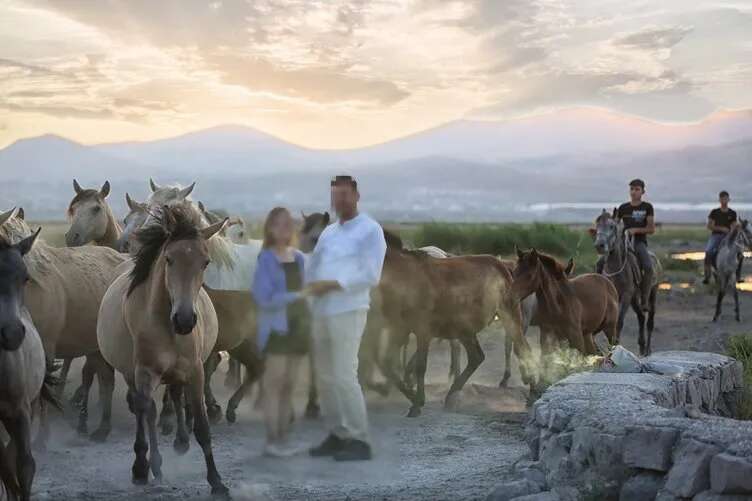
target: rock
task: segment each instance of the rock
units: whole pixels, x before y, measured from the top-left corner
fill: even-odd
[[[674,429],[642,427],[628,428],[624,441],[623,461],[627,466],[664,472],[668,471],[671,464],[671,452],[678,435],[678,431]]]
[[[533,468],[519,470],[518,474],[524,479],[541,486],[541,489],[545,488],[546,484],[546,477],[543,471]]]
[[[723,453],[713,457],[710,463],[710,477],[712,490],[717,493],[722,494],[752,494],[752,463],[742,458]]]
[[[549,416],[548,428],[553,431],[561,431],[565,430],[570,420],[570,416],[565,413],[561,410],[556,410],[550,411]]]
[[[696,495],[691,499],[694,501],[750,501],[750,496],[745,495],[723,494],[718,494],[712,491],[708,490]]]
[[[681,442],[674,455],[674,463],[666,479],[666,489],[679,496],[689,498],[700,492],[707,490],[710,486],[710,463],[712,458],[721,451],[717,447],[689,439]]]
[[[534,494],[518,497],[513,499],[512,501],[561,501],[561,499],[557,493],[553,492],[543,492],[541,493]]]
[[[532,494],[537,494],[542,490],[539,485],[528,480],[515,480],[497,485],[492,493],[487,497],[487,501],[509,501],[513,499]]]
[[[659,491],[654,500],[655,501],[684,501],[671,492],[665,489],[661,489],[663,490]]]
[[[541,461],[549,471],[558,468],[563,458],[569,455],[569,452],[572,445],[572,432],[555,435],[545,442],[542,442],[541,451]]]
[[[580,501],[582,497],[578,489],[574,487],[565,487],[557,487],[551,490],[556,493],[557,493],[561,501]]]
[[[619,497],[619,501],[641,501],[654,499],[663,486],[664,478],[662,474],[655,472],[643,472],[631,478],[624,483],[621,489]]]

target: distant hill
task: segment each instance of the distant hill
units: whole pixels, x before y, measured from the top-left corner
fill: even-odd
[[[752,112],[719,113],[696,125],[661,125],[600,110],[577,109],[520,120],[501,122],[459,121],[380,145],[354,150],[314,150],[297,146],[251,128],[239,126],[222,126],[161,140],[86,146],[52,135],[18,141],[0,151],[0,209],[23,204],[33,218],[60,218],[73,193],[70,184],[74,177],[87,186],[98,186],[107,178],[113,183],[111,202],[118,213],[125,212],[124,191],[141,200],[147,196],[149,176],[161,183],[198,181],[195,197],[234,213],[261,215],[272,206],[281,204],[304,210],[322,210],[328,201],[328,178],[336,173],[351,172],[360,178],[365,209],[380,217],[393,219],[510,220],[547,219],[565,221],[590,219],[593,211],[556,206],[544,211],[545,204],[577,202],[613,203],[626,197],[626,181],[637,176],[647,179],[649,196],[654,202],[691,203],[712,201],[717,190],[729,188],[735,201],[752,201]],[[680,220],[696,218],[698,214],[673,212],[664,216]]]

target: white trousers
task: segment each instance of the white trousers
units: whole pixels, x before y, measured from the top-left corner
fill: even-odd
[[[342,439],[368,440],[368,427],[366,406],[363,392],[358,379],[358,353],[367,318],[367,310],[358,310],[330,316],[314,316],[312,330],[313,350],[317,387],[325,420],[332,434]]]

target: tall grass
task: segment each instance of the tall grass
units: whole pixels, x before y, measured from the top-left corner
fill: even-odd
[[[574,257],[581,266],[592,266],[596,259],[591,239],[584,230],[575,230],[563,225],[546,223],[520,224],[472,224],[426,223],[414,230],[411,239],[416,246],[434,245],[448,252],[458,254],[488,254],[506,256],[513,255],[515,245],[522,249],[533,247],[561,258]]]
[[[752,335],[736,335],[729,338],[728,343],[727,354],[742,363],[744,368],[744,387],[742,395],[739,402],[739,407],[737,410],[739,419],[752,420]]]

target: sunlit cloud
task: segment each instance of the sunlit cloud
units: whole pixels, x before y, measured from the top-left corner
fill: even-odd
[[[377,143],[460,118],[506,119],[575,106],[598,106],[662,121],[698,121],[717,110],[752,107],[748,84],[752,76],[752,9],[744,2],[722,0],[647,2],[548,0],[171,0],[162,1],[10,0],[0,5],[0,121],[0,147],[20,137],[53,132],[87,143],[164,137],[215,125],[231,123],[250,125],[306,146],[342,148]]]

